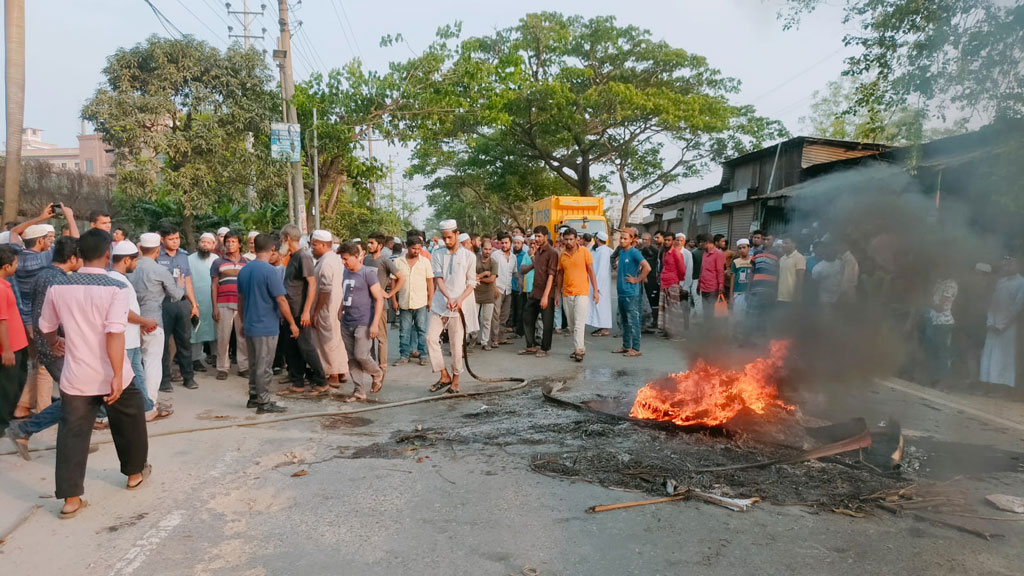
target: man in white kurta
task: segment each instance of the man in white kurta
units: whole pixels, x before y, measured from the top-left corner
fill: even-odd
[[[479,325],[475,311],[474,289],[476,285],[476,255],[459,244],[457,225],[454,220],[444,220],[439,226],[445,248],[435,250],[431,257],[435,287],[428,325],[427,344],[432,370],[441,374],[440,379],[431,388],[431,392],[446,389],[451,393],[459,392],[459,377],[462,371],[465,333],[478,331]],[[452,359],[451,373],[445,366],[440,340],[441,333],[447,329]],[[465,327],[460,315],[460,309],[465,311],[464,315]]]
[[[595,237],[596,246],[593,252],[593,265],[599,297],[597,304],[590,307],[587,324],[598,329],[594,334],[604,331],[608,331],[613,325],[611,289],[611,257],[612,251],[607,245],[608,234],[600,230]],[[591,301],[593,301],[594,287],[591,287]]]
[[[987,332],[981,360],[980,381],[1015,387],[1017,334],[1024,305],[1024,278],[1020,274],[1019,261],[1015,258],[1006,258],[1003,262],[1003,274],[996,284],[992,300],[987,314]]]
[[[311,234],[310,245],[312,253],[317,260],[314,270],[317,284],[317,299],[312,313],[313,333],[313,340],[329,383],[333,387],[339,387],[349,370],[349,360],[342,336],[339,314],[342,301],[342,282],[344,275],[344,265],[340,256],[332,250],[333,235],[329,232],[324,230],[316,230]]]

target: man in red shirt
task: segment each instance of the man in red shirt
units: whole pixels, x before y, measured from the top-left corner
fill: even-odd
[[[705,237],[702,247],[704,252],[698,286],[701,294],[703,306],[703,313],[705,322],[710,322],[714,319],[715,305],[718,299],[719,295],[723,293],[725,277],[725,253],[717,247],[712,239]]]
[[[677,325],[682,321],[684,330],[688,330],[688,311],[682,307],[688,304],[683,297],[687,275],[685,260],[681,252],[685,236],[676,239],[662,255],[660,286],[661,293],[659,301],[658,327],[663,338],[681,338]]]
[[[10,421],[27,380],[27,352],[28,342],[25,329],[17,305],[17,300],[8,279],[14,275],[18,265],[18,256],[8,245],[0,246],[0,353],[2,353],[2,365],[0,365],[0,425],[5,431]]]

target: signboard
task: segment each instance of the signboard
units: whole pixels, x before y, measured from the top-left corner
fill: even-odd
[[[299,124],[281,123],[271,123],[271,154],[274,159],[282,160],[290,162],[301,162],[301,144],[300,137],[301,129]]]

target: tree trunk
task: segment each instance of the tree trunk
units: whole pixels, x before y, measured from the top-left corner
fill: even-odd
[[[184,236],[182,243],[188,252],[194,252],[196,245],[195,236],[195,232],[193,228],[193,216],[186,211],[183,215],[181,235]]]
[[[18,220],[22,137],[24,117],[25,69],[25,0],[5,0],[5,48],[6,52],[5,67],[6,99],[7,145],[5,172],[5,187],[3,217],[4,222]]]
[[[337,205],[339,194],[345,180],[345,174],[339,174],[334,179],[331,192],[326,211],[327,216],[334,216],[337,211]]]
[[[592,196],[591,185],[591,165],[589,157],[585,154],[583,154],[579,163],[578,178],[578,191],[581,196]]]

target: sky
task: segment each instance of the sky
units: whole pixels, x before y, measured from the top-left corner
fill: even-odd
[[[423,49],[433,38],[437,27],[459,20],[463,23],[463,36],[483,35],[515,24],[525,13],[545,10],[587,16],[614,15],[620,24],[630,24],[651,30],[653,37],[708,58],[710,64],[743,83],[735,103],[755,105],[760,114],[781,120],[794,135],[800,133],[799,117],[806,114],[813,92],[839,76],[844,58],[855,53],[841,44],[844,31],[839,8],[825,6],[805,19],[798,30],[784,31],[776,17],[782,0],[562,0],[502,2],[473,0],[395,0],[385,3],[375,0],[297,0],[291,4],[293,30],[300,20],[294,66],[297,82],[308,76],[311,68],[338,67],[358,55],[368,68],[385,69],[389,61],[409,58],[409,47],[380,48],[379,41],[383,35],[401,33],[413,49]],[[73,147],[81,130],[80,109],[101,81],[106,58],[118,48],[130,46],[153,34],[168,35],[146,0],[28,0],[26,10],[26,96],[25,125],[42,129],[44,141]],[[225,48],[229,22],[239,34],[241,23],[226,13],[223,0],[149,0],[178,29]],[[268,4],[263,16],[253,22],[253,34],[268,29],[264,43],[268,49],[277,42],[277,0],[263,0]],[[719,180],[717,171],[672,187],[664,195],[696,190]],[[244,0],[231,0],[231,10],[240,10]],[[250,10],[259,10],[260,0],[249,0]],[[403,152],[391,150],[401,168]],[[412,198],[423,197],[412,183]],[[388,150],[374,152],[386,160]]]

